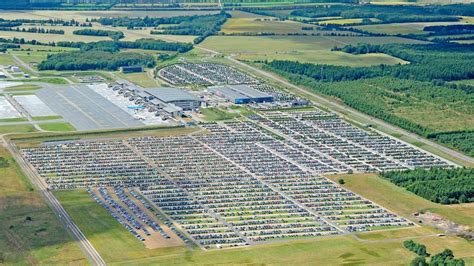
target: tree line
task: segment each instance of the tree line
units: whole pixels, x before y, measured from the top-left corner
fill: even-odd
[[[451,169],[433,168],[428,170],[422,169],[418,169],[402,171],[385,172],[380,175],[388,179],[395,184],[404,188],[422,197],[434,202],[444,204],[450,204],[474,202],[474,169],[470,168],[457,168]]]
[[[48,29],[36,27],[28,28],[22,28],[20,29],[19,27],[15,28],[11,27],[0,27],[0,31],[6,31],[25,32],[43,34],[57,34],[62,35],[64,34],[64,30],[58,29]]]
[[[379,21],[364,20],[361,24],[388,23],[417,22],[446,21],[459,21],[459,16],[469,16],[474,15],[474,4],[466,5],[427,6],[373,5],[368,4],[366,5],[330,5],[318,7],[314,7],[294,10],[290,14],[293,16],[298,16],[311,18],[332,17],[336,16],[348,19],[355,18],[363,18],[367,19],[374,18]]]
[[[123,32],[119,31],[104,30],[98,29],[79,29],[81,30],[77,30],[73,31],[73,34],[78,35],[98,36],[105,36],[109,37],[114,40],[117,40],[121,39],[125,37]]]

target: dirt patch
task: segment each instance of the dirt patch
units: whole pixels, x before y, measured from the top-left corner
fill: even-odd
[[[474,241],[474,231],[469,228],[469,226],[460,225],[453,222],[437,214],[429,212],[422,213],[414,213],[413,215],[418,221],[422,223],[427,224],[441,230],[446,234],[459,236],[471,241]],[[442,234],[439,235],[442,236]]]

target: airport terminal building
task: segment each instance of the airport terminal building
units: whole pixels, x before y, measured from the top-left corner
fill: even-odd
[[[190,93],[186,91],[181,89],[171,88],[157,88],[155,89],[145,89],[146,93],[164,103],[168,104],[172,104],[181,108],[185,111],[194,110],[200,108],[202,100]]]

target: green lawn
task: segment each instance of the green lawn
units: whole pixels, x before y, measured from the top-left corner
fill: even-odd
[[[115,72],[115,74],[121,78],[128,80],[142,87],[147,88],[155,88],[160,86],[161,84],[159,81],[150,77],[147,72],[132,73],[124,74],[120,72]]]
[[[8,152],[2,147],[0,147],[0,157],[6,158],[9,162],[9,166],[5,168],[0,168],[0,264],[13,265],[49,265],[56,264],[61,265],[73,263],[78,264],[86,264],[87,260],[79,247],[75,244],[40,196],[32,187],[26,177],[22,174],[17,165],[12,159]]]
[[[8,66],[9,65],[14,65],[15,63],[15,62],[11,56],[7,54],[0,54],[0,65]]]
[[[339,65],[356,66],[365,66],[381,64],[391,64],[406,63],[405,61],[385,54],[372,54],[354,55],[337,51],[330,51],[335,46],[343,46],[346,44],[369,43],[375,44],[392,43],[417,43],[418,41],[411,40],[395,37],[352,37],[336,36],[334,37],[326,36],[224,36],[213,36],[206,39],[202,44],[203,47],[223,53],[228,55],[233,54],[239,59],[252,61],[259,60],[290,60],[302,62]]]
[[[68,83],[65,79],[61,78],[53,77],[41,77],[43,78],[27,79],[16,80],[14,81],[25,82],[39,82],[55,84],[59,85],[68,84]]]
[[[28,121],[28,119],[23,117],[20,117],[16,118],[8,118],[0,119],[0,122],[19,122]]]
[[[208,121],[228,120],[231,119],[232,119],[238,116],[237,114],[233,114],[218,108],[202,108],[201,110],[201,114],[204,115],[204,119]]]
[[[36,121],[47,120],[60,119],[63,117],[56,115],[52,115],[54,116],[43,116],[33,117],[31,118]]]
[[[50,131],[61,131],[59,132],[68,131],[75,131],[75,129],[71,124],[67,123],[47,123],[43,124],[40,124],[40,126],[43,130]]]
[[[40,89],[40,87],[36,85],[30,85],[26,84],[28,85],[21,85],[10,87],[3,89],[3,90],[7,92],[24,91],[34,91]]]
[[[0,126],[0,134],[13,133],[33,132],[35,131],[34,127],[30,125],[11,125],[7,126]]]

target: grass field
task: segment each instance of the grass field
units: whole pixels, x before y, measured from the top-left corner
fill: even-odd
[[[466,226],[474,227],[474,204],[443,205],[431,202],[412,193],[403,188],[397,186],[385,179],[375,174],[366,173],[368,174],[359,174],[337,175],[327,176],[332,180],[336,181],[342,177],[345,182],[344,187],[365,197],[366,198],[386,207],[392,211],[405,217],[409,217],[414,213],[423,210],[427,210],[439,214],[452,221]]]
[[[72,240],[49,208],[43,201],[39,194],[33,189],[26,177],[22,174],[17,165],[5,149],[0,146],[0,156],[9,160],[9,166],[5,168],[0,168],[0,264],[13,265],[25,265],[40,264],[44,265],[59,264],[86,264],[87,260],[80,249]]]
[[[43,123],[45,124],[40,124],[40,126],[43,130],[50,131],[57,131],[61,132],[66,131],[75,131],[75,129],[71,124],[67,123]]]
[[[350,236],[342,236],[285,242],[252,247],[226,250],[209,251],[205,252],[198,249],[175,248],[148,250],[141,242],[137,240],[115,220],[84,191],[74,190],[76,191],[56,191],[55,195],[60,201],[90,241],[108,263],[178,265],[189,264],[210,265],[223,264],[270,265],[274,264],[285,265],[306,264],[310,261],[324,261],[327,265],[342,264],[380,264],[383,258],[383,265],[398,265],[408,263],[415,255],[402,247],[403,238],[413,236],[420,242],[426,243],[432,252],[438,251],[445,247],[451,248],[457,256],[467,257],[474,255],[469,251],[473,245],[462,239],[455,237],[447,237],[440,239],[434,236],[427,236],[438,232],[428,228],[413,228],[391,231],[369,233],[359,235],[365,240],[359,241]],[[394,238],[389,241],[382,240],[378,242],[378,238]]]
[[[204,108],[202,109],[201,110],[201,114],[204,115],[204,119],[208,121],[228,120],[237,117],[237,114],[233,114],[218,108]]]
[[[355,28],[364,30],[375,33],[384,33],[393,35],[398,34],[425,34],[428,32],[423,31],[423,28],[427,26],[446,25],[462,24],[464,22],[424,22],[420,23],[398,23],[371,25],[356,26]]]
[[[209,49],[218,51],[228,55],[232,54],[243,60],[293,60],[301,62],[354,66],[366,66],[380,64],[388,64],[407,63],[397,58],[383,54],[374,54],[354,55],[341,52],[331,51],[334,46],[343,46],[347,44],[368,43],[376,44],[389,43],[419,43],[416,41],[395,37],[338,37],[316,36],[218,36],[214,36],[207,39],[203,42],[202,46]]]
[[[35,131],[34,127],[30,125],[10,125],[6,126],[0,126],[0,134],[15,133],[19,133],[26,132],[26,133]]]
[[[0,54],[0,65],[8,66],[9,65],[14,65],[15,63],[15,62],[11,56],[7,54]]]
[[[147,72],[133,73],[129,73],[125,74],[120,72],[113,72],[119,77],[128,80],[142,87],[147,88],[153,88],[161,86],[161,83],[157,80],[153,78],[150,77]],[[145,70],[148,71],[150,70]]]

